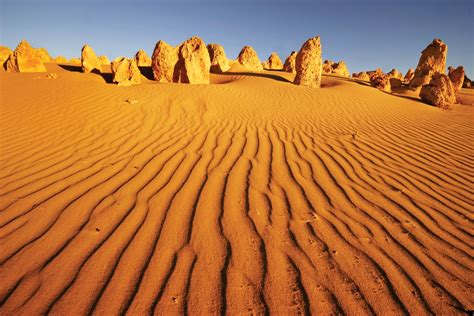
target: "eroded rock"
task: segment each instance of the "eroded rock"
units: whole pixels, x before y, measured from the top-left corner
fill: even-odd
[[[298,53],[296,57],[296,61],[295,65],[296,69],[296,75],[294,81],[295,85],[302,85],[319,88],[321,84],[322,68],[322,50],[321,46],[320,37],[318,36],[309,39],[303,44]]]
[[[263,70],[263,67],[259,58],[255,50],[250,46],[244,46],[240,52],[237,59],[239,63],[250,70],[255,71],[259,71]]]
[[[220,73],[224,72],[230,69],[230,64],[229,60],[228,60],[224,49],[222,45],[218,44],[209,44],[208,43],[207,48],[210,58],[211,66],[210,70],[212,71],[210,72]]]
[[[425,85],[421,88],[420,95],[421,100],[429,104],[445,109],[449,108],[449,105],[456,102],[455,90],[451,82],[451,81],[447,75],[438,73],[433,76],[429,84]]]
[[[23,39],[18,45],[12,54],[9,55],[8,59],[5,63],[5,69],[10,72],[47,72],[46,68],[43,63],[40,56],[34,48],[32,48],[28,42]]]
[[[136,63],[135,59],[129,59],[122,57],[118,57],[111,63],[111,67],[113,78],[113,82],[118,84],[120,86],[128,86],[141,83],[142,79],[140,71]]]
[[[432,43],[427,46],[422,52],[419,60],[418,65],[415,70],[414,76],[410,83],[410,89],[417,89],[429,83],[430,83],[432,77],[437,74],[444,74],[446,69],[446,60],[448,49],[447,45],[439,39],[434,39]]]
[[[95,70],[100,72],[102,71],[101,64],[94,51],[89,45],[85,44],[82,49],[81,52],[81,64],[83,72],[88,73],[89,73]]]

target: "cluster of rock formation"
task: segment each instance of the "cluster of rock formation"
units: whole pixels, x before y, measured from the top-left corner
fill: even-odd
[[[337,62],[333,62],[330,60],[325,60],[322,67],[324,73],[328,74],[332,74],[346,77],[350,77],[350,74],[344,61]]]
[[[225,51],[222,45],[218,44],[209,44],[208,43],[207,48],[210,58],[211,66],[210,70],[212,71],[210,72],[221,73],[226,71],[230,68],[230,64],[225,52]]]
[[[283,68],[283,64],[280,58],[276,52],[273,52],[266,61],[262,63],[262,67],[265,69],[274,70],[282,70]]]
[[[296,59],[297,53],[296,51],[292,51],[290,55],[287,57],[283,66],[283,70],[287,72],[294,73],[296,72]]]
[[[244,46],[240,52],[238,56],[237,61],[242,65],[250,70],[255,71],[259,71],[263,70],[263,67],[261,62],[255,50],[250,46]]]
[[[101,64],[94,51],[89,45],[85,44],[82,49],[81,52],[81,65],[83,72],[88,73],[94,71],[102,72]]]
[[[145,51],[141,49],[135,55],[135,59],[137,66],[151,66],[152,62],[151,58],[149,57]]]
[[[10,54],[4,65],[5,69],[10,72],[45,72],[47,71],[42,60],[45,56],[40,55],[36,49],[32,48],[28,42],[23,39],[18,45],[14,51],[14,52]]]
[[[140,84],[142,81],[142,77],[136,61],[135,59],[130,59],[122,57],[117,57],[111,64],[111,68],[113,76],[113,82],[118,84],[120,86],[128,86],[136,84]]]
[[[294,84],[298,85],[302,85],[319,88],[321,84],[322,68],[322,50],[321,46],[320,37],[318,36],[309,39],[303,44],[296,56],[295,69],[296,67],[296,75],[294,79]]]
[[[349,72],[344,61],[334,62],[328,60],[322,61],[320,37],[315,37],[307,40],[298,52],[294,51],[287,57],[284,64],[275,52],[262,64],[255,50],[250,46],[244,46],[235,62],[228,59],[222,46],[217,44],[206,45],[199,37],[195,36],[174,47],[160,40],[156,45],[151,59],[144,50],[139,50],[132,59],[121,57],[115,59],[111,64],[113,81],[119,85],[131,85],[141,83],[143,79],[138,66],[151,66],[155,81],[164,82],[206,84],[210,82],[210,71],[220,73],[230,70],[231,63],[237,62],[251,71],[272,70],[282,70],[295,74],[294,84],[320,88],[322,73],[333,74],[349,78]],[[404,76],[395,68],[386,74],[379,68],[374,71],[354,73],[352,77],[369,82],[379,90],[391,92],[392,88],[400,88],[404,82],[412,89],[420,91],[420,96],[423,101],[444,108],[448,107],[450,103],[456,102],[456,95],[460,92],[462,87],[471,87],[473,82],[466,76],[462,65],[456,68],[450,67],[445,75],[447,51],[448,46],[439,39],[434,39],[422,52],[416,69],[410,68]],[[67,59],[61,55],[53,59],[45,48],[32,48],[28,42],[22,40],[13,52],[8,47],[0,46],[0,64],[9,72],[46,72],[45,62],[67,63]],[[86,44],[81,51],[81,59],[71,58],[68,63],[81,64],[83,72],[102,71],[101,65],[110,65],[109,59],[104,55],[97,57],[93,49]]]
[[[445,75],[448,46],[439,39],[434,39],[422,52],[416,70],[415,68],[414,76],[410,83],[410,88],[416,90],[421,88],[420,93],[420,98],[427,103],[443,108],[448,108],[450,103],[456,103],[456,96],[460,91],[463,85],[465,74],[462,66],[455,69],[450,66],[448,75]]]
[[[208,84],[210,81],[210,68],[211,64],[208,50],[203,40],[196,36],[194,36],[175,48],[160,40],[156,46],[152,58],[152,67],[155,80],[162,82],[172,82],[198,84]]]

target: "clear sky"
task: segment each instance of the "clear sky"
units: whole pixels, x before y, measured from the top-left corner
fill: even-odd
[[[35,47],[46,47],[52,56],[79,57],[81,48],[85,42],[93,47],[97,55],[105,54],[111,59],[120,56],[133,56],[138,49],[145,49],[150,56],[157,41],[161,39],[173,45],[177,45],[193,35],[198,35],[207,43],[219,43],[223,45],[229,58],[235,58],[244,45],[254,46],[261,60],[265,59],[275,50],[283,60],[293,50],[298,50],[305,40],[316,35],[322,36],[323,59],[345,60],[351,73],[380,67],[385,71],[396,68],[404,72],[410,67],[416,67],[421,51],[435,38],[441,38],[448,46],[448,65],[463,65],[469,76],[474,78],[474,0],[312,0],[273,0],[208,1],[190,0],[164,1],[130,0],[126,1],[88,0],[0,0],[0,44],[14,48],[20,40],[26,39]]]

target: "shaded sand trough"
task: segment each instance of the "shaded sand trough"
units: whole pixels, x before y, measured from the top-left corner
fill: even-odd
[[[48,71],[57,72],[57,80],[48,80],[45,74],[0,73],[1,100],[0,115],[0,313],[4,315],[63,314],[142,314],[215,313],[294,314],[298,313],[399,314],[460,314],[474,307],[472,294],[473,274],[473,106],[455,105],[447,111],[421,103],[413,97],[389,95],[356,80],[323,75],[321,90],[292,85],[293,74],[276,72],[248,75],[231,74],[211,75],[211,85],[145,84],[125,88],[105,83],[100,75],[71,72],[53,64],[47,64]],[[472,104],[472,90],[462,90],[463,101]]]

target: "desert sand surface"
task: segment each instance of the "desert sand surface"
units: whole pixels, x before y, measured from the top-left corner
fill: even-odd
[[[225,314],[282,315],[303,314],[456,315],[474,309],[473,285],[474,123],[473,90],[462,89],[462,103],[445,110],[422,103],[413,95],[384,93],[359,80],[324,75],[321,89],[292,85],[293,74],[277,71],[246,73],[234,66],[227,74],[211,74],[211,85],[159,84],[150,81],[127,88],[106,83],[110,74],[79,73],[81,66],[46,64],[48,71],[58,74],[56,79],[48,79],[46,73],[0,73],[0,315],[66,315]]]

